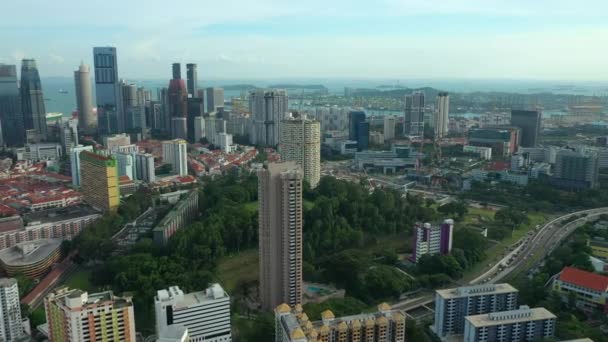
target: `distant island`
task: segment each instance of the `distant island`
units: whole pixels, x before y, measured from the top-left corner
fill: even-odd
[[[327,91],[327,88],[323,85],[320,84],[312,85],[292,84],[273,84],[275,85],[270,85],[267,87],[271,88],[292,89],[301,89],[314,90],[318,90]]]
[[[249,84],[237,84],[233,85],[226,85],[222,87],[224,90],[229,91],[238,91],[255,89],[257,87],[256,86]]]

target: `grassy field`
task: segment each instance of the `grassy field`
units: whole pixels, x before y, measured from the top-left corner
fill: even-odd
[[[493,210],[473,207],[469,207],[468,212],[465,216],[463,220],[463,225],[477,224],[481,224],[485,222],[493,220],[495,212]]]
[[[65,280],[63,284],[72,288],[80,289],[86,291],[94,291],[97,289],[90,283],[90,277],[92,272],[91,270],[79,268],[71,274]]]
[[[258,253],[257,249],[251,249],[232,256],[228,256],[221,259],[218,264],[217,273],[219,280],[228,293],[232,292],[237,288],[239,284],[250,282],[257,281],[258,277]]]

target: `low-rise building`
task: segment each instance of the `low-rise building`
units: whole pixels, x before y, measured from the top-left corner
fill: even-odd
[[[608,241],[606,241],[602,239],[595,238],[587,241],[587,245],[590,247],[592,255],[603,259],[608,260]]]
[[[521,306],[516,310],[504,311],[478,315],[467,316],[465,319],[464,342],[516,342],[533,341],[553,337],[555,332],[556,316],[552,313],[544,308],[530,308],[527,306]]]
[[[590,272],[571,267],[565,267],[555,279],[553,282],[553,290],[560,294],[563,300],[566,301],[571,293],[576,296],[576,304],[579,308],[588,310],[599,309],[608,312],[607,300],[608,296],[608,277]]]
[[[0,263],[4,271],[11,277],[21,274],[30,278],[38,278],[45,274],[50,270],[51,266],[59,260],[61,256],[61,246],[62,240],[58,239],[43,239],[39,240],[21,243],[9,248],[0,251]]]
[[[307,314],[303,312],[301,305],[297,305],[292,309],[286,304],[282,304],[275,309],[275,342],[308,342],[327,341],[356,342],[360,341],[371,342],[406,342],[405,327],[406,318],[404,312],[392,309],[387,303],[379,304],[377,312],[336,318],[330,310],[326,310],[321,315],[323,320],[313,322],[309,320]]]
[[[479,158],[486,160],[491,160],[492,156],[492,148],[490,147],[474,146],[469,145],[465,145],[464,147],[463,145],[463,152],[468,153],[474,153],[479,155]]]
[[[178,230],[183,228],[192,222],[198,211],[198,191],[191,191],[183,198],[182,198],[160,222],[153,230],[153,239],[156,244],[161,245],[166,245],[170,237]]]

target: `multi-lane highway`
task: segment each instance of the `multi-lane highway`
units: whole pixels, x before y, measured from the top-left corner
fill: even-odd
[[[520,242],[516,256],[510,253],[489,270],[481,274],[470,284],[475,284],[483,282],[492,283],[503,281],[509,276],[519,274],[533,267],[559,246],[561,241],[565,238],[573,231],[589,220],[603,214],[608,214],[608,207],[578,211],[558,217],[545,224],[534,231],[532,236],[525,236]],[[428,292],[415,297],[395,303],[392,307],[406,311],[412,310],[422,306],[431,304],[434,300],[434,295]],[[509,265],[506,267],[501,267],[501,265]],[[570,219],[572,221],[563,222]]]

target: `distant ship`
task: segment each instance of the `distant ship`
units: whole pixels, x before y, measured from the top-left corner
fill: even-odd
[[[53,112],[49,113],[46,113],[46,120],[52,122],[54,122],[61,119],[63,117],[63,113]]]
[[[68,94],[68,91],[63,89],[59,89],[59,93],[64,94]]]

